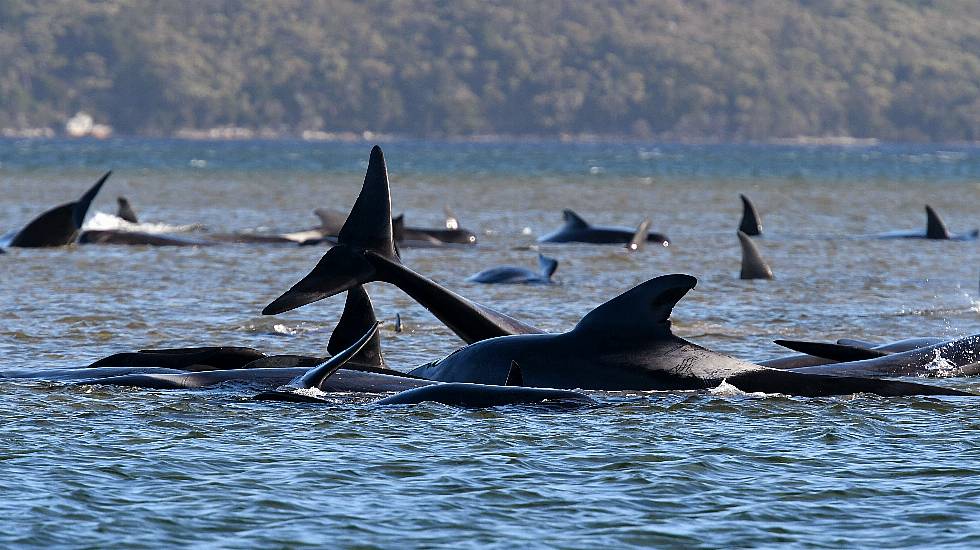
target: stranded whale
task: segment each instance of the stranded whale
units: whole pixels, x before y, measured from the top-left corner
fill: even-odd
[[[513,266],[503,266],[487,269],[471,276],[465,280],[472,282],[491,284],[553,284],[552,277],[558,265],[557,260],[538,253],[539,272],[535,272],[525,268]]]
[[[538,239],[541,243],[561,243],[576,242],[598,244],[621,244],[625,245],[631,242],[636,231],[625,227],[603,226],[591,225],[570,209],[564,209],[563,214],[565,225],[559,229]],[[665,235],[653,232],[648,232],[645,241],[658,243],[668,247],[669,241]]]

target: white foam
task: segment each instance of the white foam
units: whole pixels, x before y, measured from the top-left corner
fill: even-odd
[[[175,225],[160,223],[132,223],[112,214],[98,211],[84,224],[83,230],[114,230],[149,233],[153,234],[162,233],[174,233],[194,231],[201,228],[201,224],[179,225]]]
[[[744,396],[760,398],[764,398],[776,396],[781,394],[770,394],[763,392],[746,392],[727,382],[727,379],[723,379],[721,383],[716,387],[709,390],[709,394],[719,396],[729,397],[740,396]]]

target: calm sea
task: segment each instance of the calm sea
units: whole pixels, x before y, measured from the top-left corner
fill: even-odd
[[[980,545],[980,410],[972,399],[851,397],[814,399],[693,392],[597,395],[609,407],[561,412],[522,407],[464,410],[434,404],[391,408],[372,407],[368,396],[344,395],[328,406],[251,402],[255,389],[231,385],[203,391],[137,390],[0,379],[0,546],[50,547],[300,547],[732,547],[975,547]],[[470,250],[406,249],[404,263],[456,291],[549,331],[567,330],[592,308],[644,280],[674,271],[695,275],[701,282],[674,310],[674,331],[694,342],[750,360],[781,355],[773,338],[894,340],[912,336],[959,336],[980,332],[978,242],[880,241],[853,237],[896,229],[924,229],[926,202],[939,210],[954,233],[980,226],[980,148],[973,146],[820,146],[512,143],[494,144],[398,141],[385,143],[395,208],[412,225],[440,226],[444,204],[479,235],[480,245]],[[241,344],[274,353],[322,354],[344,301],[339,296],[277,317],[263,317],[260,309],[315,266],[325,248],[233,245],[183,249],[95,246],[10,251],[0,257],[0,370],[79,367],[112,353],[152,347]],[[115,171],[89,215],[115,212],[115,196],[125,195],[146,223],[202,224],[215,231],[289,231],[314,226],[317,206],[349,210],[362,180],[371,143],[0,140],[0,234],[50,207],[74,199],[107,168]],[[540,250],[559,259],[559,286],[541,287],[480,286],[463,280],[488,266],[536,264],[535,239],[560,225],[563,207],[597,223],[634,226],[647,216],[672,244],[629,256],[617,247],[543,245]],[[384,349],[393,367],[407,369],[452,352],[462,342],[395,287],[375,283],[368,288],[383,326]],[[763,215],[765,234],[757,243],[777,275],[774,281],[740,281],[737,226],[741,210],[738,193],[750,195]],[[980,392],[975,379],[946,379],[933,382]],[[401,314],[407,331],[393,332],[394,315]]]

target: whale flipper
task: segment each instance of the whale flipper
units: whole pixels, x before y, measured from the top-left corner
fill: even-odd
[[[750,236],[757,236],[762,234],[762,223],[759,215],[753,204],[745,194],[739,194],[740,198],[743,204],[743,212],[739,227],[739,230]]]
[[[335,373],[356,355],[373,339],[377,336],[380,324],[380,322],[375,322],[374,326],[364,334],[355,342],[347,348],[336,354],[323,363],[311,369],[296,381],[295,385],[300,388],[306,389],[319,387],[321,383]]]
[[[564,209],[562,213],[566,227],[582,229],[590,227],[588,223],[571,209]]]
[[[545,256],[539,253],[538,258],[539,268],[541,276],[544,280],[550,282],[553,275],[557,269],[558,265],[558,261],[553,258]]]
[[[737,232],[741,247],[742,255],[740,279],[773,279],[774,277],[771,269],[762,257],[758,249],[747,234],[740,230]]]
[[[338,244],[328,250],[309,274],[263,309],[265,315],[278,314],[337,294],[359,285],[374,281],[384,281],[395,285],[418,301],[465,341],[469,343],[498,336],[543,332],[485,306],[470,301],[442,287],[402,265],[393,238],[389,185],[382,151],[374,146],[361,193],[338,236]]]
[[[816,342],[784,340],[773,340],[776,344],[801,353],[840,362],[854,361],[875,358],[889,355],[889,352],[854,346],[839,344]]]
[[[42,247],[61,246],[73,243],[80,231],[90,205],[101,188],[112,172],[108,171],[102,176],[79,200],[56,207],[42,214],[33,220],[16,234],[9,246],[20,247]]]
[[[927,205],[925,207],[927,218],[926,239],[947,240],[951,238],[951,236],[947,226],[931,206]]]
[[[127,198],[120,195],[117,199],[117,217],[118,217],[128,222],[135,224],[139,223],[137,216]]]
[[[886,397],[930,395],[971,396],[975,394],[938,386],[891,380],[845,376],[835,376],[798,373],[784,370],[764,369],[742,373],[726,378],[727,382],[742,391],[752,393],[758,392],[772,394],[777,393],[805,397],[814,397],[844,395],[859,393],[866,393]]]
[[[642,249],[645,245],[648,239],[648,235],[649,229],[652,223],[648,217],[640,223],[633,235],[630,241],[626,244],[626,248],[631,251],[637,251]]]
[[[341,353],[353,343],[358,341],[359,337],[372,329],[378,322],[374,312],[372,303],[367,293],[362,286],[355,286],[348,291],[344,310],[339,321],[330,338],[327,349],[331,356],[335,356]],[[381,340],[379,331],[375,331],[373,336],[370,340],[350,361],[363,365],[384,368],[385,363],[381,349]]]

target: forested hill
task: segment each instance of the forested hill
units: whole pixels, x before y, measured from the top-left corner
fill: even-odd
[[[123,134],[167,135],[182,128],[233,126],[298,134],[301,130],[373,131],[426,136],[485,134],[536,135],[576,134],[629,135],[670,139],[756,140],[800,136],[848,136],[900,140],[980,141],[980,0],[618,0],[286,1],[151,0],[65,1],[0,0],[0,128],[63,127],[65,119],[81,109]]]

